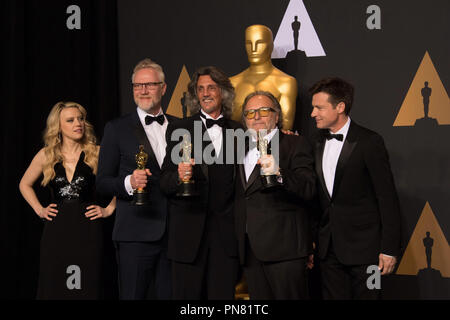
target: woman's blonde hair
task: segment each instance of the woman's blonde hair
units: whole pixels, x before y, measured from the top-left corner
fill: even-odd
[[[95,175],[97,173],[98,153],[98,149],[96,143],[96,139],[93,127],[86,119],[87,113],[85,108],[79,104],[74,102],[58,102],[52,108],[47,119],[47,125],[43,136],[44,144],[44,151],[46,159],[43,169],[43,173],[44,177],[41,184],[45,187],[55,176],[55,172],[54,167],[56,163],[65,161],[61,152],[62,142],[62,138],[60,126],[60,115],[62,110],[68,108],[77,108],[81,113],[83,115],[85,127],[84,134],[80,141],[81,147],[85,154],[84,161],[93,171]]]

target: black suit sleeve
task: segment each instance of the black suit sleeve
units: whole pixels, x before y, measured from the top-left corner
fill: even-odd
[[[172,151],[179,142],[179,141],[171,141],[172,132],[177,128],[170,122],[166,131],[166,139],[167,143],[166,150],[166,155],[161,169],[160,186],[161,190],[167,195],[171,195],[177,192],[178,182],[178,165],[172,162]]]
[[[279,169],[282,175],[285,190],[296,195],[305,201],[309,201],[316,195],[316,177],[313,164],[314,164],[314,160],[311,145],[302,137],[296,137],[295,142],[290,145],[293,149],[290,161],[288,167]],[[283,158],[283,153],[279,155]],[[290,151],[284,150],[284,151],[288,152]]]
[[[382,137],[376,134],[370,136],[370,144],[368,144],[365,154],[365,159],[369,173],[376,196],[382,224],[382,234],[381,253],[395,256],[399,256],[400,246],[400,211],[399,202],[390,165],[387,151]]]
[[[120,157],[121,157],[119,145],[118,146],[117,130],[110,122],[105,126],[104,135],[101,144],[98,163],[98,171],[96,181],[97,192],[104,196],[116,196],[122,199],[129,199],[130,197],[125,189],[124,182],[126,175],[119,175]]]

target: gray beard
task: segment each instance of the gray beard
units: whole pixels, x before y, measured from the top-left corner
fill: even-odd
[[[160,109],[157,106],[156,102],[155,101],[151,101],[149,105],[143,105],[138,103],[138,107],[145,111],[149,113],[152,111],[156,111],[156,109]]]

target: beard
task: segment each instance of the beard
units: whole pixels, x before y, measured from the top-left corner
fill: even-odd
[[[157,100],[152,97],[153,98],[149,101],[142,100],[138,99],[136,100],[136,104],[137,104],[139,108],[149,113],[152,111],[158,111],[160,107],[161,99],[157,99]]]

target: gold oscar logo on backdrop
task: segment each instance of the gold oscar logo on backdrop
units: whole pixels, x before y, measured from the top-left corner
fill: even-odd
[[[450,278],[450,249],[449,244],[428,202],[427,202],[423,210],[411,237],[396,273],[398,275],[411,275],[418,276],[430,274],[437,275],[446,278]]]
[[[393,126],[427,126],[450,125],[450,103],[448,95],[428,52],[427,50],[422,60],[410,87],[402,104],[399,112],[394,122]]]
[[[190,115],[190,113],[182,102],[182,99],[184,99],[184,94],[187,90],[187,87],[190,81],[190,77],[184,64],[181,71],[181,72],[169,103],[168,107],[166,111],[167,114],[172,115],[179,118],[184,118]]]

